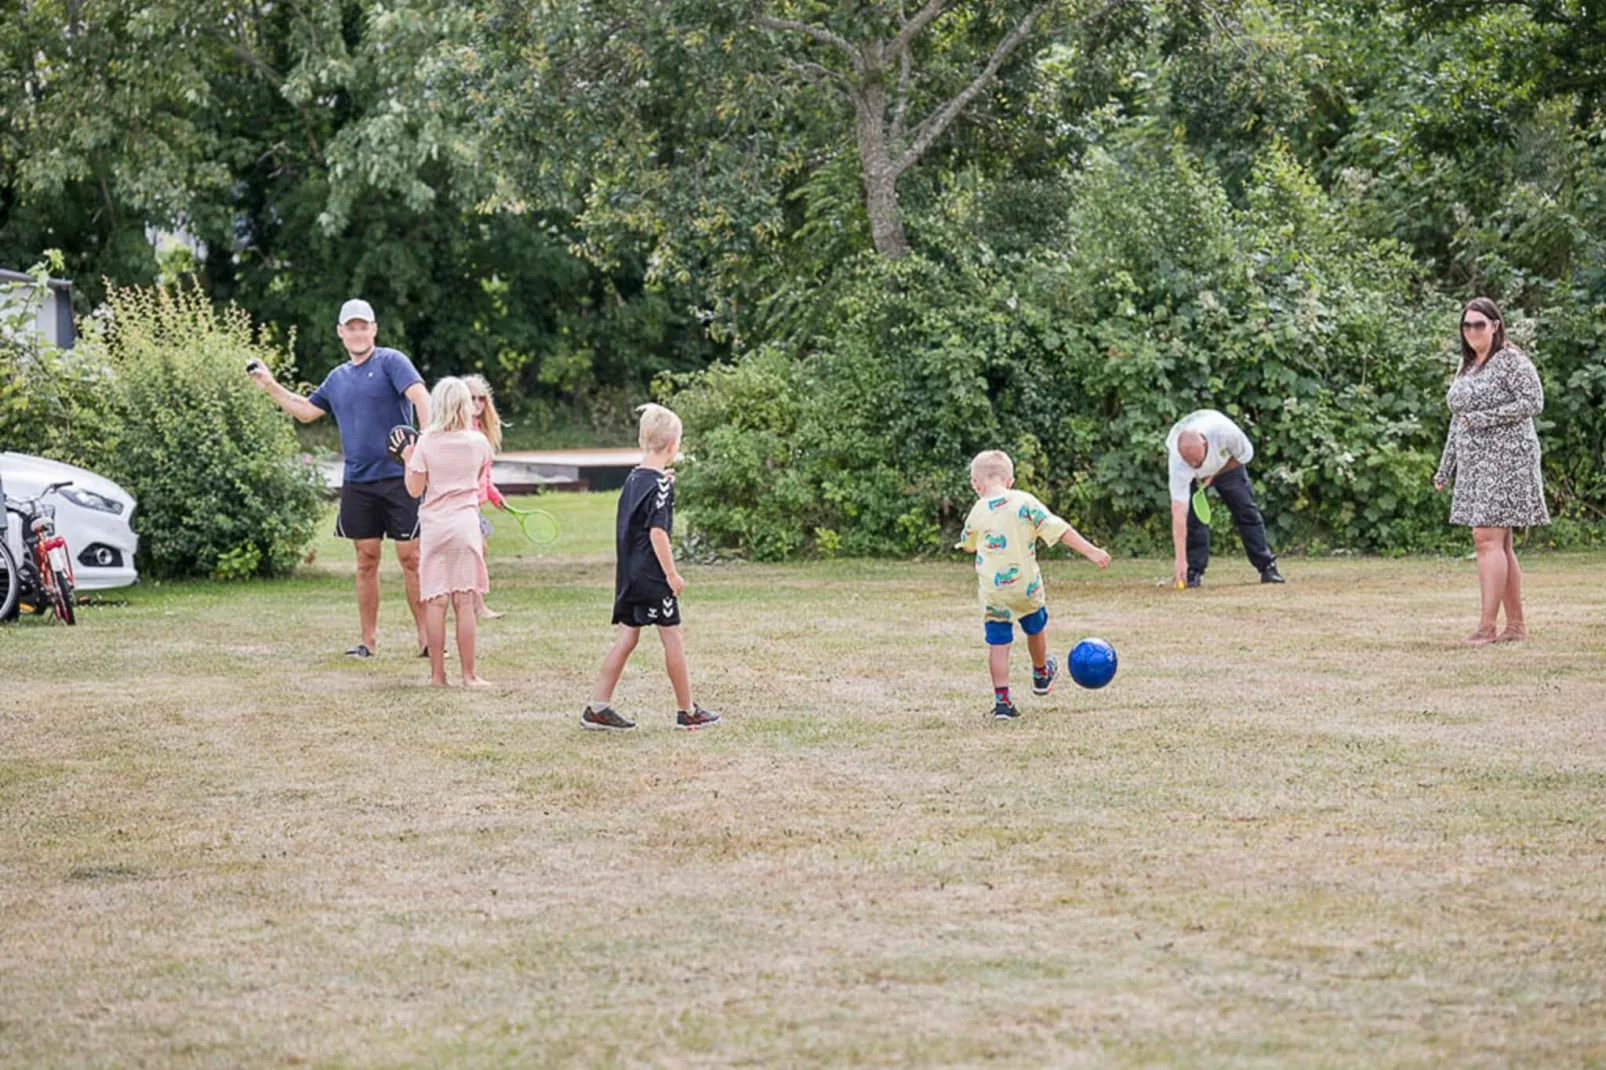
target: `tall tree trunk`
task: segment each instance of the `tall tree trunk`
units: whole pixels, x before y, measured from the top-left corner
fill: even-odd
[[[902,259],[908,255],[909,249],[902,222],[896,186],[899,172],[890,156],[885,127],[886,97],[885,86],[879,77],[871,77],[859,85],[852,94],[856,113],[856,129],[866,207],[874,246],[878,254],[887,259]]]

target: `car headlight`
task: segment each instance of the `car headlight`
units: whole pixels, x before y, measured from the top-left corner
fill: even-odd
[[[119,515],[124,511],[123,503],[85,489],[76,487],[66,487],[58,492],[63,498],[79,506],[87,509]]]

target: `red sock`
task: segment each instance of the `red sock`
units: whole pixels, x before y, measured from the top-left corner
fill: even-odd
[[[1010,703],[1010,689],[1007,685],[1002,687],[995,687],[995,701],[1006,703]]]

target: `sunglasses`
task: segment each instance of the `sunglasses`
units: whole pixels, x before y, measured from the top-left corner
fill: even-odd
[[[484,395],[472,395],[472,401],[477,402],[485,402],[489,400],[488,396]]]
[[[1485,320],[1483,321],[1462,321],[1460,325],[1462,330],[1467,331],[1480,331],[1488,329],[1492,325],[1490,321]]]

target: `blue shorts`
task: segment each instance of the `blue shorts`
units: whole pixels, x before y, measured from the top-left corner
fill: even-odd
[[[1014,626],[1010,621],[985,621],[986,644],[995,646],[1011,644],[1013,640]],[[1022,631],[1028,636],[1036,635],[1045,628],[1048,618],[1046,606],[1025,617],[1019,619],[1018,623]]]

